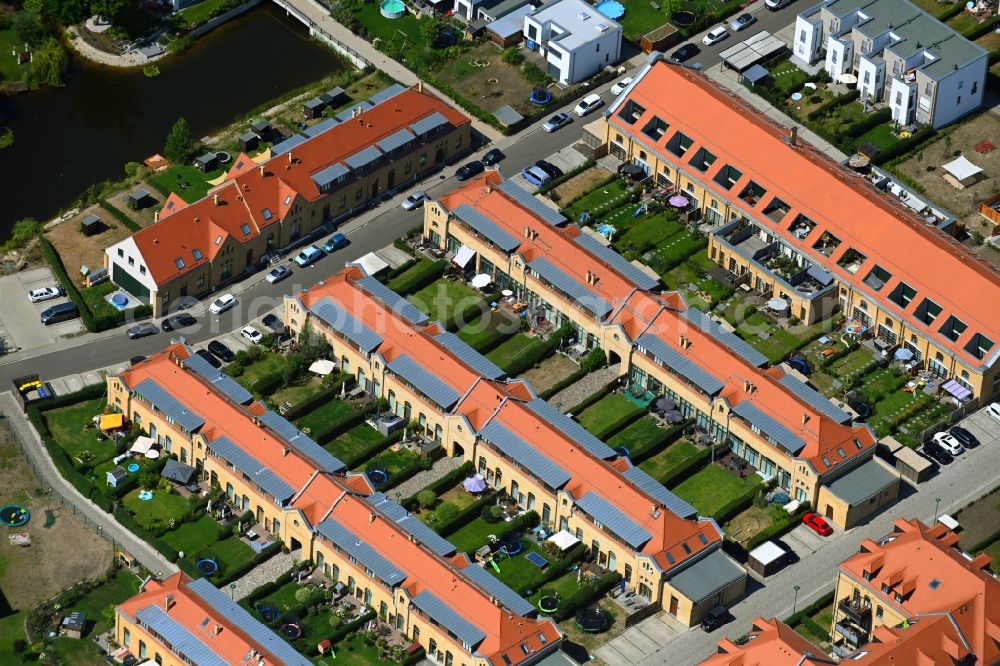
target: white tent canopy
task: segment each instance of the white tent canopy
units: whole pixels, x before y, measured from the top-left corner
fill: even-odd
[[[465,268],[469,262],[475,255],[475,251],[466,245],[463,245],[454,258],[454,263],[460,267]]]
[[[474,277],[471,282],[472,286],[479,289],[485,288],[487,286],[492,282],[492,278],[489,274],[483,273],[484,274],[479,274]]]
[[[965,184],[965,181],[973,179],[977,176],[984,170],[971,162],[963,155],[946,164],[942,167],[945,171],[961,183]]]
[[[371,252],[350,263],[359,266],[364,270],[367,275],[372,276],[388,268],[389,264],[373,252]]]
[[[139,436],[130,449],[130,452],[138,454],[145,454],[150,450],[155,443],[155,441],[149,437],[145,436]]]
[[[332,360],[324,359],[320,359],[313,362],[309,368],[309,372],[323,376],[328,375],[335,369],[335,364]]]
[[[547,541],[552,542],[558,546],[562,552],[567,550],[579,542],[579,540],[572,534],[568,531],[564,529],[557,532],[548,538]]]

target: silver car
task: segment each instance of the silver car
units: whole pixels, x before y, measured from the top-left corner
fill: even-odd
[[[412,193],[408,196],[406,198],[401,205],[402,208],[407,211],[411,211],[423,206],[424,202],[430,198],[425,191],[419,190]]]
[[[542,127],[545,132],[551,133],[572,122],[572,118],[566,113],[561,112],[556,114],[544,123]]]

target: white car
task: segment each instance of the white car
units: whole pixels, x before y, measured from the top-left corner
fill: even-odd
[[[952,435],[946,432],[939,432],[934,435],[933,440],[952,455],[957,455],[963,452],[964,449],[960,442]]]
[[[256,345],[261,341],[263,336],[258,330],[251,326],[246,326],[241,329],[240,335]]]
[[[587,96],[581,100],[574,110],[575,114],[582,117],[587,115],[604,104],[599,94],[594,93]]]
[[[616,83],[612,86],[611,91],[613,95],[618,96],[632,83],[633,79],[632,77],[626,77]]]
[[[38,303],[57,298],[65,294],[62,289],[63,288],[54,286],[30,290],[28,295],[31,303]]]
[[[707,33],[703,38],[702,43],[707,46],[711,46],[724,40],[729,37],[729,32],[724,26],[720,26]]]
[[[217,315],[222,314],[236,305],[237,301],[235,297],[231,294],[228,293],[221,296],[212,303],[209,308],[211,313]]]
[[[988,414],[996,420],[1000,422],[1000,403],[996,402],[991,402],[985,409],[986,413]]]
[[[313,263],[318,260],[323,256],[323,252],[319,248],[313,245],[302,250],[294,259],[295,263],[300,267],[305,267]]]
[[[410,211],[414,210],[423,206],[424,202],[430,198],[425,191],[419,190],[412,193],[405,199],[401,205],[403,210]]]

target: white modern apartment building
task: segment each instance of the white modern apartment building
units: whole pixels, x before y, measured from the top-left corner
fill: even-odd
[[[622,35],[621,25],[601,14],[591,5],[581,0],[556,0],[543,6],[525,17],[523,34],[530,48],[537,48],[548,64],[548,73],[563,84],[572,84],[590,77],[600,71],[602,67],[615,64],[619,60]]]
[[[477,20],[492,22],[528,4],[528,0],[455,0],[453,16],[471,22]]]
[[[917,123],[941,127],[975,110],[982,102],[988,65],[988,52],[906,0],[829,0],[815,5],[797,15],[795,29],[793,54],[810,65],[823,59],[823,67],[835,81],[845,74],[855,75],[860,93],[873,101],[886,103],[892,111],[892,119],[903,125]]]

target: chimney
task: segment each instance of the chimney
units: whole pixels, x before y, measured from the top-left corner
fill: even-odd
[[[374,522],[377,516],[375,512],[370,512],[369,518],[369,522],[370,524]]]
[[[525,238],[530,239],[531,237],[531,229],[529,226],[525,226],[524,229],[524,234]]]
[[[265,177],[266,176],[265,167],[263,164],[259,166],[259,172],[261,177]]]
[[[173,595],[167,594],[164,599],[164,611],[168,613],[173,604],[174,599]]]
[[[796,145],[797,139],[797,126],[793,126],[789,128],[788,137],[788,143],[792,146]]]
[[[286,447],[282,449],[282,457],[286,457],[290,452],[290,449]]]
[[[991,564],[992,559],[987,553],[981,553],[968,562],[969,569],[978,570],[984,569]]]
[[[213,628],[213,635],[217,635],[221,633],[222,631],[222,626],[218,624],[215,624]]]
[[[744,379],[743,386],[744,392],[749,393],[750,393],[752,389],[752,385],[749,381],[745,380]]]
[[[154,223],[157,223],[159,218],[159,211],[154,211]]]
[[[423,84],[422,80],[418,80],[417,85],[417,92],[422,93],[423,91]]]
[[[803,425],[805,425],[810,419],[810,417],[808,413],[803,412],[801,419],[802,426]]]
[[[681,348],[685,348],[685,344],[686,340],[685,336],[681,335],[680,334],[678,340],[678,344]]]
[[[294,162],[293,155],[291,151],[289,151],[288,156],[288,163],[291,164]]]
[[[219,206],[219,196],[218,194],[214,194],[213,197],[213,202],[215,206]]]

